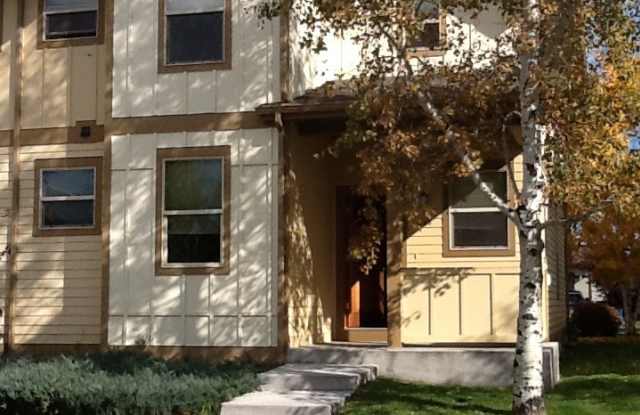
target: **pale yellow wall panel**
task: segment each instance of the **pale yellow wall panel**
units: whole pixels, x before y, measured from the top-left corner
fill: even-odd
[[[461,316],[462,336],[472,338],[483,337],[489,337],[492,333],[492,314],[491,275],[471,275],[461,280]]]
[[[19,289],[53,289],[76,288],[99,288],[101,285],[101,280],[99,277],[95,278],[67,279],[24,279],[20,276],[16,285]]]
[[[430,335],[437,338],[459,336],[460,332],[460,289],[458,277],[444,277],[439,280],[434,281],[430,290],[430,303],[431,315],[430,319],[431,325],[431,331]]]
[[[44,58],[44,78],[43,106],[45,127],[62,127],[70,125],[69,112],[70,66],[70,48],[61,48],[59,49],[45,49]]]
[[[32,261],[36,262],[49,261],[68,261],[91,260],[96,261],[101,260],[102,254],[100,250],[75,252],[70,250],[63,252],[42,252],[28,253],[20,251],[17,257],[19,261],[23,262]]]
[[[101,141],[100,143],[72,144],[39,145],[35,146],[24,146],[20,148],[20,154],[23,155],[35,153],[38,154],[48,154],[62,153],[59,155],[50,157],[62,157],[66,154],[76,153],[81,154],[76,157],[81,157],[83,153],[88,156],[104,149],[104,145]]]
[[[101,265],[101,261],[47,261],[37,262],[29,261],[23,262],[18,258],[16,265],[16,269],[19,271],[46,271],[51,270],[55,271],[66,270],[93,270],[100,269]]]
[[[519,277],[517,274],[511,275],[498,275],[493,276],[493,322],[494,334],[498,336],[511,336],[514,341],[516,336],[518,301]]]
[[[30,335],[34,336],[47,335],[99,335],[101,331],[99,324],[95,324],[91,325],[14,325],[13,328],[15,335]]]
[[[53,315],[62,317],[73,316],[99,317],[101,313],[99,308],[91,306],[73,306],[75,307],[67,306],[51,306],[47,307],[41,306],[30,306],[28,307],[24,306],[17,309],[15,315],[24,317],[45,316],[51,316]]]
[[[42,289],[34,288],[21,288],[16,291],[16,298],[31,298],[35,299],[42,298],[86,298],[84,299],[94,298],[94,299],[99,297],[99,291],[94,288],[46,288]]]
[[[96,269],[94,270],[68,270],[64,271],[56,270],[48,270],[24,271],[20,273],[20,279],[63,279],[67,280],[72,279],[89,279],[100,278],[101,274],[101,270]]]
[[[100,323],[100,315],[86,316],[79,315],[75,316],[61,315],[55,313],[50,315],[32,316],[15,316],[14,321],[15,326],[41,326],[82,326],[87,327],[98,326]]]
[[[43,307],[87,307],[89,306],[99,308],[99,298],[92,297],[90,298],[74,298],[52,297],[46,297],[42,298],[38,298],[36,303]],[[29,298],[17,297],[15,302],[16,306],[16,310],[22,307],[34,307],[34,298]]]
[[[106,50],[105,45],[99,45],[96,47],[97,61],[96,68],[97,72],[96,75],[97,83],[96,88],[97,92],[96,103],[96,123],[99,125],[103,125],[105,121],[106,79],[107,71],[111,71],[111,68],[107,67]]]
[[[70,124],[73,125],[78,121],[95,120],[97,113],[97,101],[102,101],[105,97],[98,95],[98,85],[97,72],[104,72],[104,67],[97,67],[98,57],[98,47],[94,45],[85,46],[70,48],[70,88],[71,120]]]

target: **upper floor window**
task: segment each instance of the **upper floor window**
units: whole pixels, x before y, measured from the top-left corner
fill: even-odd
[[[101,173],[101,158],[79,158],[77,159],[61,159],[37,160],[35,164],[36,174],[36,188],[34,216],[34,235],[39,236],[50,236],[73,235],[96,234],[100,232],[100,192],[99,188]]]
[[[418,0],[416,6],[416,11],[417,15],[420,20],[421,30],[417,37],[411,43],[411,47],[418,49],[436,50],[442,48],[444,43],[444,15],[437,0]]]
[[[219,69],[228,69],[230,65],[231,31],[231,11],[230,0],[160,0],[161,23],[160,34],[160,72]]]
[[[507,218],[471,178],[463,178],[450,184],[448,190],[449,207],[446,217],[444,229],[445,237],[445,255],[452,256],[472,256],[481,254],[485,256],[500,255],[511,255],[513,250],[513,232]],[[506,172],[493,170],[481,172],[482,180],[499,196],[504,200],[509,200],[509,192]]]
[[[53,40],[96,37],[98,33],[99,19],[99,0],[43,0],[44,40]]]

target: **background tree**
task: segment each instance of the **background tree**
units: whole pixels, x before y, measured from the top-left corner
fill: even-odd
[[[610,293],[617,290],[621,294],[627,335],[637,335],[636,324],[640,306],[640,218],[617,212],[613,209],[608,209],[601,214],[595,215],[576,226],[572,233],[572,255],[574,262],[582,268],[590,270],[594,281]]]
[[[325,48],[324,36],[333,33],[351,38],[360,48],[359,73],[349,81],[354,100],[349,109],[346,131],[331,150],[337,152],[345,148],[355,152],[362,174],[359,192],[372,199],[385,197],[389,203],[402,208],[403,220],[415,224],[423,223],[435,214],[421,196],[430,192],[434,183],[469,175],[518,229],[521,257],[517,346],[514,367],[513,412],[517,414],[545,414],[543,393],[541,297],[542,289],[543,229],[550,224],[546,212],[549,205],[571,202],[576,216],[588,216],[604,205],[615,205],[620,212],[634,212],[640,192],[640,172],[638,160],[628,155],[628,132],[640,122],[639,72],[637,62],[639,2],[626,0],[441,0],[439,6],[448,13],[464,10],[474,14],[498,5],[508,26],[494,50],[479,52],[463,47],[465,36],[448,38],[448,46],[458,58],[444,66],[428,60],[408,57],[413,40],[420,36],[425,16],[417,11],[428,0],[267,0],[259,10],[267,18],[284,8],[308,29],[302,39],[303,45],[315,51]],[[517,196],[514,200],[501,200],[478,173],[486,161],[501,153]],[[524,181],[516,184],[510,162],[514,151],[523,155]],[[375,242],[364,242],[366,255],[376,255]],[[514,138],[510,133],[512,125],[519,125],[521,134]]]

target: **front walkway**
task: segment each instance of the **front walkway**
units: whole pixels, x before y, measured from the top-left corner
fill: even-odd
[[[262,384],[260,391],[247,394],[223,404],[221,415],[330,415],[338,413],[346,401],[360,385],[375,380],[377,375],[377,369],[372,366],[360,366],[313,364],[287,364],[262,374],[258,376]]]

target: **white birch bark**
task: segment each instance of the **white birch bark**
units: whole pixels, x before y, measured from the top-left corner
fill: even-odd
[[[546,130],[540,126],[538,117],[541,111],[538,87],[535,74],[538,64],[537,58],[540,45],[538,29],[541,17],[539,0],[527,0],[524,23],[524,43],[521,54],[520,98],[522,119],[524,176],[522,195],[523,205],[520,210],[520,215],[522,228],[520,232],[521,268],[519,295],[518,331],[514,368],[513,401],[513,413],[519,415],[532,415],[545,414],[543,370],[541,302],[543,282],[542,253],[544,248],[542,234],[544,223],[544,212],[546,179],[543,159]]]

